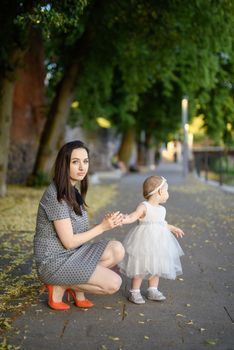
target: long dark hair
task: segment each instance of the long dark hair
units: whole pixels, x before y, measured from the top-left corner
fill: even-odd
[[[63,145],[58,154],[55,161],[54,170],[54,175],[53,179],[56,186],[57,192],[57,197],[58,201],[64,200],[72,207],[76,214],[82,215],[81,207],[79,206],[83,205],[87,207],[87,204],[85,203],[85,199],[88,188],[88,178],[87,173],[84,178],[80,183],[80,195],[76,188],[71,185],[70,178],[70,163],[72,151],[75,149],[81,148],[86,150],[89,158],[89,150],[82,141],[75,141],[69,142]]]

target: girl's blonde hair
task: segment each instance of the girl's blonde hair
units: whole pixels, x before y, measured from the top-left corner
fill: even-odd
[[[146,179],[143,184],[143,195],[145,199],[147,199],[151,196],[149,194],[153,191],[159,186],[161,185],[164,180],[163,179],[161,176],[151,176],[147,178]]]

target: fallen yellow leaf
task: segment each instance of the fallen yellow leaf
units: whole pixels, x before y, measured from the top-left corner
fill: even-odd
[[[119,341],[121,339],[119,337],[109,336],[108,338],[111,340],[115,341]]]
[[[191,319],[190,321],[186,323],[189,325],[193,324],[193,321]]]
[[[209,345],[213,345],[212,346],[217,344],[217,339],[207,339],[206,341],[205,339],[205,344]]]

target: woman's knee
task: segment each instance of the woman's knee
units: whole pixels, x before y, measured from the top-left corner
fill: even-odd
[[[125,250],[121,242],[117,241],[112,241],[112,246],[114,258],[115,258],[115,262],[117,263],[123,259],[125,254]]]
[[[121,277],[117,274],[116,274],[112,277],[113,278],[109,280],[109,283],[106,289],[106,293],[109,294],[113,294],[117,292],[120,288],[122,283],[122,281]]]

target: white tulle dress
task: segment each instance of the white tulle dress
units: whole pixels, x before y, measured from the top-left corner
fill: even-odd
[[[139,221],[138,225],[130,230],[123,242],[125,249],[125,256],[123,260],[119,265],[122,272],[131,278],[135,276],[146,278],[150,275],[157,275],[164,278],[173,279],[182,274],[182,269],[180,260],[180,256],[184,255],[183,251],[174,235],[169,231],[166,220],[165,222],[166,211],[165,207],[158,205],[152,205],[146,201],[142,202],[146,208],[146,214],[144,218]]]

